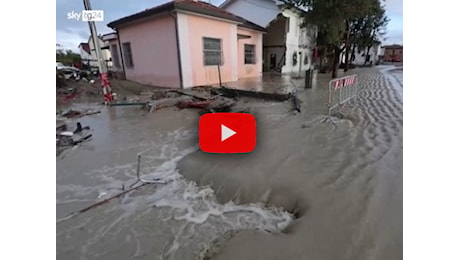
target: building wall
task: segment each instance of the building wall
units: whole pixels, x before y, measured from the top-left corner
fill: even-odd
[[[276,18],[276,17],[280,11],[273,0],[251,0],[247,1],[235,1],[228,5],[224,9],[258,25],[263,27],[267,27],[272,20]]]
[[[120,48],[118,44],[118,40],[116,39],[110,39],[112,40],[108,40],[107,43],[109,47],[110,55],[112,59],[112,71],[122,71],[122,69],[121,52]],[[115,54],[117,54],[117,57],[119,61],[119,66],[117,67],[114,61],[115,57]],[[117,50],[113,50],[113,47],[117,48],[115,49]]]
[[[94,61],[90,61],[90,66],[95,67],[99,66],[98,65],[97,60],[97,55],[96,55],[94,43],[90,37],[88,41],[89,46],[91,54],[91,58],[90,59]],[[110,50],[106,49],[101,49],[101,59],[107,62],[106,63],[106,64],[109,68],[109,70],[112,66],[112,62],[110,61],[111,57],[111,55]],[[106,46],[106,42],[105,44],[98,36],[97,39],[98,39],[100,48]]]
[[[92,56],[87,52],[80,46],[79,49],[80,56],[82,60],[88,60],[92,59]]]
[[[237,32],[241,35],[249,36],[252,38],[244,39],[238,39],[238,79],[243,78],[261,76],[262,70],[262,55],[263,57],[262,48],[262,33],[247,29],[243,28],[238,28]],[[250,44],[255,45],[255,56],[256,64],[245,64],[245,44]]]
[[[391,61],[394,59],[398,59],[401,61],[403,61],[403,48],[385,48],[384,55],[384,60],[387,61]]]
[[[112,65],[113,65],[111,69],[112,73],[112,77],[119,79],[125,79],[123,69],[123,65],[121,57],[121,51],[118,43],[118,39],[111,39],[106,41],[109,46],[112,59]],[[116,53],[119,61],[119,66],[117,67],[115,61],[114,63],[115,56]],[[113,46],[117,50],[115,51],[113,50]]]
[[[263,35],[263,71],[269,71],[276,68],[279,64],[283,66],[282,60],[285,52],[285,40],[286,22],[286,18],[281,15],[271,23],[267,28],[267,33]],[[271,59],[272,56],[275,63],[275,68],[272,68]]]
[[[191,14],[182,13],[178,13],[178,21],[181,55],[182,71],[184,87],[200,86],[205,85],[219,84],[219,75],[218,66],[204,66],[203,37],[218,38],[222,40],[223,63],[220,69],[221,81],[224,82],[236,81],[238,78],[238,66],[237,25],[226,21],[222,21]]]
[[[271,71],[271,56],[276,57],[276,66],[284,63],[280,71],[287,74],[296,73],[303,73],[312,66],[312,55],[316,36],[313,28],[305,29],[301,28],[301,15],[296,11],[288,9],[281,10],[273,0],[252,0],[248,1],[242,0],[237,0],[224,7],[224,9],[255,23],[268,29],[268,33],[264,35],[263,44],[263,71]],[[289,19],[289,29],[287,34],[283,19],[278,19],[274,24],[270,24],[281,12],[284,17]],[[297,58],[297,62],[294,66],[294,54]]]
[[[307,30],[302,30],[301,27],[302,21],[300,15],[288,9],[282,11],[283,16],[289,19],[289,30],[286,34],[286,59],[285,64],[282,68],[282,73],[302,73],[311,67],[311,56],[312,52],[308,46],[301,46],[301,42],[304,43],[310,42],[307,39]],[[297,61],[294,65],[294,56],[296,56]],[[305,56],[307,56],[307,64],[305,64]]]
[[[364,65],[364,64],[366,60],[366,54],[367,50],[366,50],[359,52],[357,51],[359,50],[355,50],[355,58],[353,62],[352,63],[356,65]],[[379,60],[380,46],[374,46],[376,47],[372,47],[369,52],[370,58],[369,63],[371,62],[375,65],[378,61]],[[344,63],[345,63],[345,52],[344,50],[341,54],[341,62]]]
[[[175,24],[174,18],[170,15],[163,15],[163,16],[125,27],[119,28],[119,34],[121,45],[125,42],[130,42],[133,62],[133,68],[129,68],[125,66],[126,79],[150,85],[168,87],[180,88],[180,79],[176,37]],[[126,66],[126,54],[122,53]]]

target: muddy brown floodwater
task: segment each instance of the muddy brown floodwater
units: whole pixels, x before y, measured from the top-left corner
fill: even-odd
[[[57,156],[57,259],[64,259],[243,259],[348,259],[352,260],[385,259],[402,259],[403,247],[402,185],[403,117],[402,72],[393,71],[389,65],[375,68],[356,69],[350,73],[358,73],[361,90],[356,102],[342,109],[345,118],[334,124],[322,122],[326,113],[327,89],[323,82],[313,89],[299,89],[299,97],[302,101],[302,112],[294,114],[288,102],[276,103],[245,99],[240,101],[238,106],[247,107],[257,120],[257,147],[253,153],[236,155],[205,154],[197,148],[197,126],[198,114],[193,110],[166,109],[150,114],[133,107],[103,108],[101,114],[80,118],[81,124],[92,126],[94,139]],[[121,191],[135,181],[137,153],[142,155],[141,173],[144,179],[159,179],[167,183],[144,186],[128,195],[77,216],[67,218],[68,214]]]

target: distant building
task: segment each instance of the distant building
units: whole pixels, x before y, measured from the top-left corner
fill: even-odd
[[[81,59],[83,64],[88,66],[91,67],[98,67],[98,65],[95,47],[94,48],[94,43],[91,36],[90,36],[87,42],[81,42],[78,47],[80,52]],[[98,36],[97,38],[99,42],[99,45],[101,49],[101,59],[105,61],[108,68],[110,70],[112,66],[111,55],[109,48],[106,42],[105,43],[102,36]]]
[[[355,54],[351,53],[350,54],[351,63],[357,65],[363,65],[370,64],[368,65],[375,64],[373,65],[378,64],[380,58],[379,57],[382,48],[381,48],[380,44],[377,44],[369,48],[369,53],[367,53],[367,49],[361,51],[355,50]],[[345,63],[346,59],[345,52],[344,50],[341,54],[341,63]]]
[[[78,47],[80,56],[83,64],[93,66],[97,66],[97,64],[94,64],[94,62],[89,63],[92,59],[89,44],[84,42],[81,42]]]
[[[259,26],[209,3],[192,0],[175,0],[117,20],[107,25],[118,32],[117,39],[109,40],[110,48],[113,57],[114,67],[124,69],[126,79],[150,85],[165,87],[185,88],[229,82],[243,78],[260,76],[262,72],[262,35],[266,32],[265,28]]]
[[[395,62],[402,62],[403,60],[403,47],[404,46],[395,44],[393,45],[389,45],[381,47],[384,49],[384,61]]]
[[[118,43],[118,34],[115,32],[111,32],[113,33],[109,33],[102,36],[102,39],[108,49],[110,53],[111,61],[111,71],[113,72],[112,76],[116,78],[123,79],[125,79],[124,68],[124,64],[123,60],[121,56],[121,51],[120,47]]]
[[[315,63],[313,55],[316,44],[317,31],[315,27],[311,26],[304,26],[305,21],[303,17],[306,11],[299,8],[288,5],[282,1],[272,0],[227,0],[222,3],[220,7],[226,10],[267,29],[267,33],[263,37],[263,71],[277,71],[286,74],[293,74],[302,73],[314,66]]]

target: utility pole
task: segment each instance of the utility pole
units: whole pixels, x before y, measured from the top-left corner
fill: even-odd
[[[93,42],[98,62],[99,73],[100,75],[104,98],[104,103],[107,104],[111,103],[113,101],[113,97],[109,80],[108,73],[107,65],[103,59],[96,29],[95,22],[90,19],[88,20],[92,40]],[[83,0],[84,6],[87,11],[91,10],[90,0]]]

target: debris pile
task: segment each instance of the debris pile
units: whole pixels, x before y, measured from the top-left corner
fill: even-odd
[[[91,140],[92,136],[90,131],[90,127],[88,126],[83,127],[80,122],[77,122],[75,130],[69,132],[66,124],[61,124],[56,127],[56,139],[57,155],[59,155],[62,151],[66,149],[87,141]]]
[[[89,109],[84,111],[72,110],[72,109],[62,114],[63,117],[70,118],[79,118],[84,116],[96,114],[101,113],[101,111],[94,111]]]
[[[103,97],[103,91],[100,79],[94,76],[82,77],[77,79],[73,78],[66,79],[62,74],[57,72],[56,87],[56,95],[58,102],[67,103],[73,100],[84,101],[101,100]],[[159,89],[155,87],[125,80],[115,79],[110,79],[112,92],[117,99],[125,101],[137,98],[140,99],[148,91],[152,91],[152,89]]]
[[[142,93],[142,95],[149,95],[152,100],[142,103],[142,109],[147,111],[152,112],[169,107],[176,107],[180,109],[199,109],[201,114],[205,113],[226,112],[230,112],[233,107],[236,106],[237,100],[243,97],[257,98],[260,99],[284,102],[283,101],[291,100],[293,104],[293,110],[300,112],[302,101],[297,97],[297,93],[272,93],[260,92],[236,89],[223,87],[219,88],[207,87],[194,87],[186,90],[168,89],[158,90]]]
[[[152,100],[147,103],[141,108],[150,112],[156,111],[163,108],[176,106],[180,109],[191,108],[200,109],[202,113],[209,112],[228,112],[236,103],[236,101],[232,99],[226,98],[220,95],[212,95],[211,91],[207,92],[202,91],[199,95],[195,94],[196,89],[192,89],[187,91],[183,90],[170,90],[158,91],[152,94]]]

